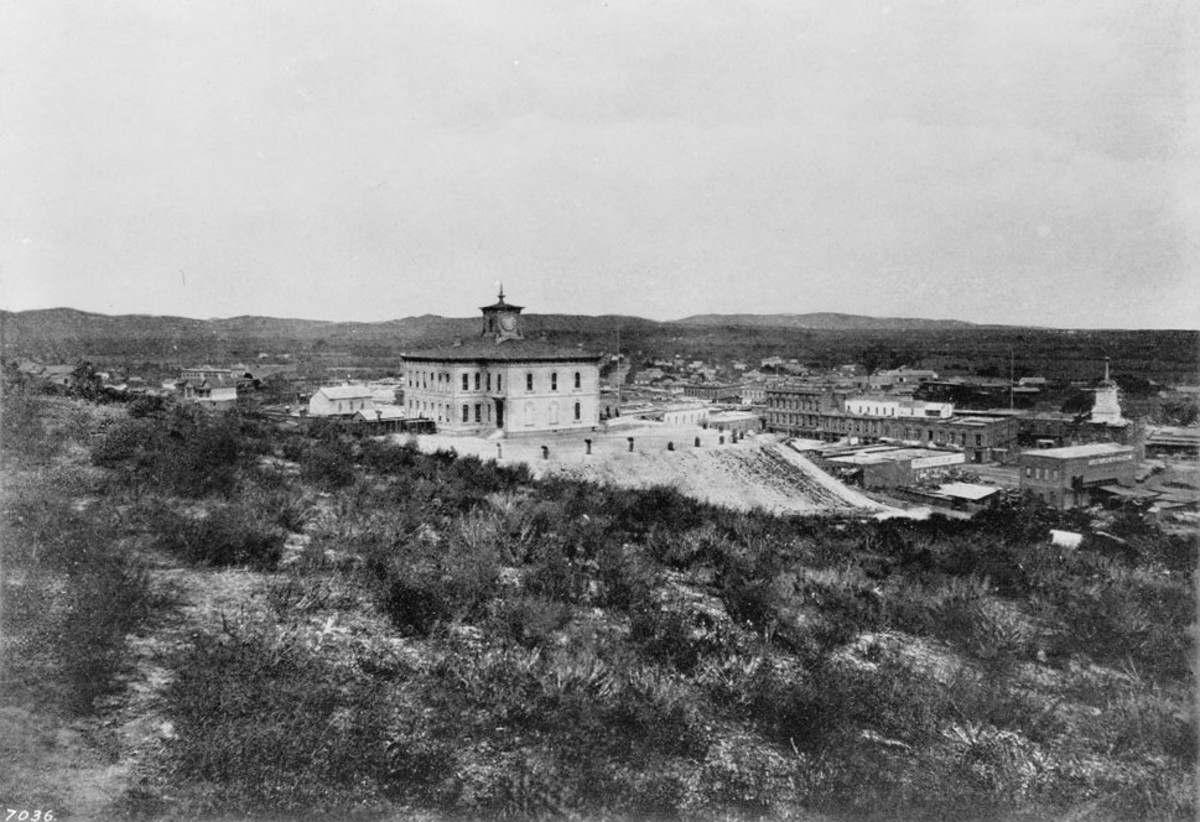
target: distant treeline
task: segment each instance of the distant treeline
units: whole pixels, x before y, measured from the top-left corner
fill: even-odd
[[[565,343],[578,343],[597,353],[623,352],[635,362],[677,354],[716,363],[741,361],[755,367],[764,357],[781,356],[821,369],[860,361],[862,351],[888,349],[894,361],[954,373],[986,371],[1004,376],[1042,376],[1052,380],[1083,380],[1101,377],[1106,356],[1114,373],[1128,373],[1166,384],[1196,379],[1200,369],[1200,332],[1180,330],[1069,330],[994,326],[864,330],[811,329],[666,323],[635,318],[531,315],[527,332]],[[48,312],[1,312],[5,361],[26,357],[46,362],[72,362],[82,358],[98,363],[169,362],[176,364],[221,363],[251,360],[263,353],[334,366],[397,364],[404,352],[447,344],[479,333],[477,320],[421,317],[378,323],[332,323],[252,317],[207,321],[160,317],[107,317],[62,309]]]

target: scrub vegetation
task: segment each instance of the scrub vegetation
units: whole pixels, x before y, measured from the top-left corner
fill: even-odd
[[[1162,533],[1133,510],[1119,520],[1123,550],[1091,534],[1086,520],[1018,502],[970,521],[874,521],[737,512],[695,501],[670,489],[631,490],[560,479],[534,482],[527,471],[392,441],[348,440],[331,431],[284,430],[245,414],[207,415],[165,404],[138,414],[10,391],[5,395],[5,437],[3,626],[7,701],[102,719],[145,682],[134,640],[169,674],[153,681],[166,731],[156,745],[118,746],[113,757],[137,756],[137,775],[108,814],[144,818],[285,818],[878,819],[1193,819],[1197,727],[1193,710],[1196,543]],[[1078,550],[1050,545],[1050,527],[1084,531]]]

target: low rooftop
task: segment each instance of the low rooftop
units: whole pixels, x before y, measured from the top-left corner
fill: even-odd
[[[1047,449],[1039,449],[1025,452],[1025,455],[1058,459],[1069,459],[1105,456],[1129,453],[1134,452],[1132,447],[1111,443],[1093,443],[1093,444]]]

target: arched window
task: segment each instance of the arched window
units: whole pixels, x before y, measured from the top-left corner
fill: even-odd
[[[535,410],[533,402],[526,402],[524,407],[525,415],[525,426],[533,426],[535,419]]]
[[[465,423],[469,422],[469,406],[466,404],[462,404],[462,422]]]
[[[581,372],[576,371],[574,374],[574,388],[577,390],[581,389]]]
[[[581,403],[577,402],[574,405],[574,418],[577,422],[581,420]]]
[[[554,425],[559,424],[559,407],[557,401],[552,401],[549,406],[549,424]]]

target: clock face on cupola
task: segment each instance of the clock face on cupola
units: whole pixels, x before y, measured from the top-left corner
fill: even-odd
[[[509,304],[505,302],[503,289],[501,285],[499,292],[498,299],[495,304],[481,308],[484,320],[481,336],[493,336],[497,342],[523,339],[520,327],[519,316],[524,307]]]

